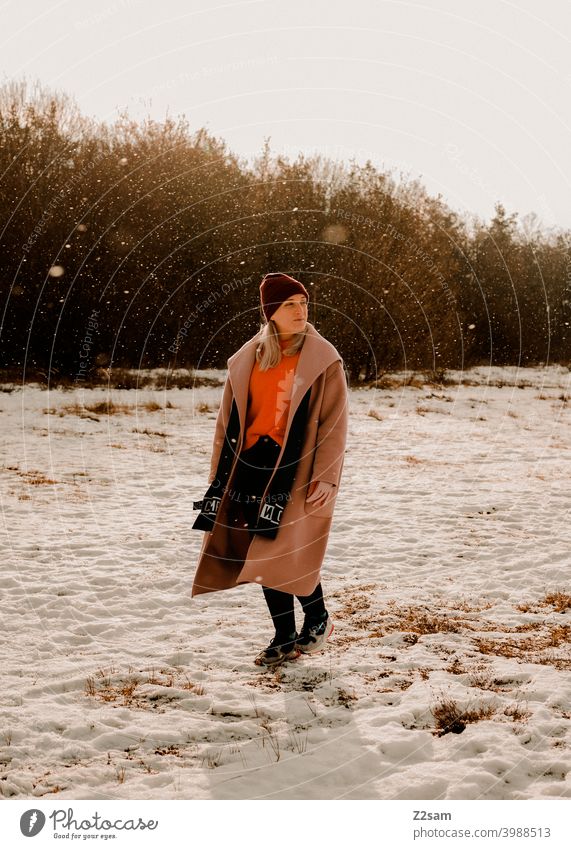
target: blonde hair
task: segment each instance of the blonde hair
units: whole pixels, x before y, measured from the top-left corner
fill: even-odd
[[[261,325],[258,337],[258,344],[256,348],[256,358],[260,371],[264,371],[274,367],[281,361],[282,353],[286,355],[292,355],[298,352],[301,348],[305,340],[305,332],[296,333],[286,348],[282,350],[279,343],[279,337],[276,323],[271,319],[266,323]]]

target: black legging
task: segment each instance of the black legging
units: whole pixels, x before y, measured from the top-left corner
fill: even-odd
[[[269,608],[277,635],[281,637],[289,637],[296,629],[293,595],[289,593],[263,586],[264,595]],[[320,582],[310,596],[296,596],[302,606],[304,613],[314,616],[325,613],[326,608],[324,602],[321,583]]]
[[[233,489],[229,498],[233,502],[235,522],[243,520],[250,527],[255,527],[261,499],[282,447],[269,436],[261,436],[255,444],[239,455]],[[296,631],[293,594],[267,587],[262,587],[277,635],[287,637]],[[306,614],[318,616],[326,611],[320,582],[310,596],[296,596]]]

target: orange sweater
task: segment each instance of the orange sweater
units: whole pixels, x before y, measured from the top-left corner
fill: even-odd
[[[259,436],[268,435],[282,446],[290,404],[296,369],[300,354],[299,350],[294,356],[283,356],[278,365],[265,371],[260,371],[256,360],[250,376],[245,438],[242,450],[246,450],[255,444]],[[280,341],[282,351],[289,343]]]

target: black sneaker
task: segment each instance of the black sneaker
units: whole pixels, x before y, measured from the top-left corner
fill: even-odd
[[[271,642],[268,647],[258,654],[254,661],[256,665],[273,667],[279,665],[287,660],[294,659],[299,656],[300,652],[295,644],[298,637],[297,631],[285,637],[276,635]]]
[[[325,642],[334,630],[334,626],[326,610],[324,614],[317,616],[306,614],[303,626],[300,635],[296,641],[296,645],[299,650],[304,653],[312,653],[321,650],[324,646]]]

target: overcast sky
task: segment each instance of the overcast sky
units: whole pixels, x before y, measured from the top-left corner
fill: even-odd
[[[320,151],[334,158],[365,160],[421,179],[431,194],[440,194],[456,210],[469,210],[488,220],[497,201],[522,215],[535,210],[545,227],[571,227],[571,3],[567,0],[415,0],[286,0],[73,0],[0,0],[0,80],[23,75],[74,95],[84,113],[111,122],[125,106],[135,118],[148,113],[158,119],[184,113],[193,129],[203,125],[226,140],[233,151],[248,157],[259,153],[267,136],[273,151],[295,157],[296,151]]]

